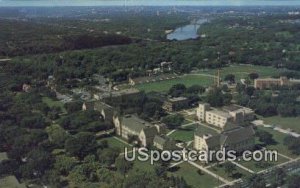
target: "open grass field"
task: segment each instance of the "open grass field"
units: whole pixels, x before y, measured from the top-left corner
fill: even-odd
[[[211,134],[213,135],[217,133],[217,132],[211,129],[204,126],[200,125],[196,123],[189,126],[182,128],[181,128],[177,130],[168,137],[170,137],[176,140],[185,142],[190,141],[194,139],[194,134],[196,130],[197,129],[205,134]]]
[[[178,84],[185,84],[186,88],[187,87],[197,84],[197,85],[208,86],[212,84],[213,84],[213,78],[208,76],[200,75],[185,75],[178,78],[171,80],[166,80],[158,82],[148,83],[136,85],[135,87],[146,92],[156,91],[157,92],[165,92],[169,90],[173,85]]]
[[[255,172],[260,172],[258,171],[264,170],[271,167],[288,161],[289,160],[283,157],[279,156],[278,155],[278,160],[276,161],[261,162],[253,161],[255,160],[248,161],[244,161],[242,160],[238,162],[240,164],[245,167],[250,169],[251,170]]]
[[[108,138],[103,138],[98,140],[98,142],[100,142],[104,140],[106,140],[110,148],[111,147],[120,149],[121,152],[124,152],[124,148],[127,147],[129,152],[131,149],[132,151],[132,146],[131,146],[128,144],[126,144],[120,141],[113,137],[106,137]]]
[[[219,183],[217,179],[207,174],[203,173],[201,175],[196,171],[199,170],[188,163],[186,162],[181,163],[183,164],[178,165],[179,169],[178,170],[174,172],[170,172],[169,175],[177,176],[179,177],[183,177],[187,183],[187,184],[193,188],[208,188],[215,187],[223,183],[221,182]]]
[[[274,117],[261,118],[264,122],[266,124],[274,125],[279,126],[283,128],[288,129],[288,128],[294,130],[296,132],[300,133],[300,126],[299,121],[300,123],[300,117],[288,117],[272,116]]]
[[[0,187],[3,188],[25,188],[27,187],[23,184],[20,184],[16,178],[15,176],[9,176],[1,178],[0,179]]]
[[[221,165],[217,165],[212,167],[207,170],[209,170],[214,173],[228,180],[232,181],[236,179],[243,178],[245,178],[251,176],[251,173],[248,172],[236,166],[236,171],[233,172],[235,173],[231,176],[225,172],[225,169],[224,164],[219,164]]]
[[[280,72],[280,70],[273,67],[264,66],[252,65],[230,65],[232,66],[222,68],[220,71],[221,76],[224,80],[224,77],[228,74],[234,74],[236,77],[236,79],[239,79],[247,77],[249,73],[258,73],[261,78],[266,77],[270,77],[276,75]],[[210,69],[206,70],[202,70],[197,73],[216,75],[217,71],[216,69]]]
[[[267,149],[276,150],[280,153],[282,154],[290,157],[293,158],[300,157],[291,153],[290,149],[289,151],[286,145],[284,145],[284,139],[287,135],[283,133],[281,133],[270,128],[260,127],[257,128],[263,130],[264,130],[272,134],[273,136],[273,138],[277,143],[273,145],[269,145],[266,147]]]
[[[8,159],[7,154],[8,153],[2,152],[0,154],[0,162],[4,160],[7,160]]]
[[[52,98],[47,97],[43,97],[42,100],[42,101],[48,105],[50,107],[55,107],[53,106],[58,107],[60,107],[62,110],[62,112],[66,113],[66,109],[64,107],[64,103],[60,101],[51,99]]]
[[[169,90],[172,86],[179,83],[184,84],[188,87],[192,85],[196,84],[204,86],[209,86],[213,84],[214,80],[213,76],[216,76],[217,70],[218,69],[208,69],[204,70],[200,70],[195,73],[182,76],[178,78],[171,80],[166,80],[158,82],[148,83],[136,85],[135,87],[146,92],[154,91],[161,92],[165,92]],[[247,77],[249,73],[254,73],[252,72],[258,73],[261,78],[265,77],[269,77],[277,75],[280,71],[280,70],[273,67],[266,66],[248,65],[230,65],[232,66],[222,68],[220,73],[222,78],[224,79],[224,77],[228,74],[233,74],[236,76],[236,80]]]

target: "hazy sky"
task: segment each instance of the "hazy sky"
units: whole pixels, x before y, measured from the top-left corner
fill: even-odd
[[[128,6],[134,6],[143,5],[148,6],[153,5],[158,6],[156,5],[167,6],[184,5],[197,6],[195,5],[204,6],[251,6],[260,5],[264,6],[269,5],[280,6],[278,5],[292,6],[296,6],[294,5],[300,6],[300,0],[0,0],[0,6],[108,6],[115,5],[124,6],[125,4]]]

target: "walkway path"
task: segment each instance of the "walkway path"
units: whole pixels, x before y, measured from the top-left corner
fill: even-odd
[[[214,173],[210,171],[202,166],[201,166],[194,162],[190,161],[187,162],[189,163],[195,167],[212,176],[218,179],[224,183],[229,184],[231,183],[229,181]]]
[[[254,172],[255,174],[255,172],[248,168],[234,161],[229,161],[232,163],[240,168],[241,168],[253,174]]]
[[[115,136],[112,137],[119,141],[125,144],[133,147],[133,145],[128,143],[121,139]]]

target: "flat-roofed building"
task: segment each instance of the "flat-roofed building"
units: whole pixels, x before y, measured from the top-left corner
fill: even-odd
[[[289,79],[286,77],[282,77],[278,78],[263,78],[255,79],[254,82],[254,87],[257,89],[269,89],[273,87],[283,86],[287,86],[291,85],[300,84],[300,80],[294,79]]]
[[[188,98],[184,97],[178,97],[174,98],[170,98],[165,101],[162,107],[164,109],[167,111],[171,112],[174,111],[180,110],[188,107],[189,106],[189,102]]]
[[[224,126],[229,122],[240,123],[242,123],[247,120],[247,121],[250,120],[254,119],[254,111],[248,108],[236,105],[231,105],[225,106],[221,108],[214,108],[210,107],[210,105],[206,103],[200,103],[198,109],[197,107],[196,113],[198,120],[202,121],[207,123],[218,127],[224,130]]]

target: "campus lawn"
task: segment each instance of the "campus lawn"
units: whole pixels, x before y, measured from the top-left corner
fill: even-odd
[[[169,137],[175,139],[173,140],[177,140],[185,142],[193,140],[194,136],[194,133],[197,126],[197,124],[192,124],[192,125],[184,127],[185,128],[180,128],[174,132],[170,135],[169,136]]]
[[[179,168],[177,171],[173,172],[169,172],[169,176],[174,175],[172,176],[182,177],[184,178],[188,185],[194,188],[206,188],[215,187],[221,184],[222,184],[222,182],[218,183],[218,180],[215,178],[207,174],[203,173],[201,175],[196,171],[199,170],[188,163],[186,162],[184,162],[174,168],[179,167]]]
[[[151,160],[147,161],[140,161],[136,159],[137,160],[133,161],[133,169],[138,169],[144,171],[153,172],[155,171],[154,167],[155,161],[153,165],[152,165],[150,161]]]
[[[289,161],[289,160],[285,158],[278,155],[278,160],[276,161],[260,162],[259,162],[252,160],[248,161],[240,160],[238,163],[245,167],[250,169],[251,170],[255,172],[260,172],[258,171],[264,170],[273,166]]]
[[[273,138],[277,143],[273,145],[270,145],[266,146],[267,149],[276,150],[280,153],[289,157],[293,158],[300,157],[292,153],[289,149],[288,149],[286,145],[284,145],[284,138],[289,135],[282,133],[281,133],[270,128],[267,128],[259,126],[258,129],[264,130],[272,134],[273,136]]]
[[[273,67],[266,66],[250,65],[230,65],[232,66],[225,67],[220,70],[221,77],[224,79],[225,76],[229,74],[234,74],[236,77],[236,81],[243,78],[247,77],[249,73],[258,73],[261,78],[265,77],[269,77],[277,75],[279,72],[279,70]],[[200,73],[214,75],[216,75],[217,71],[216,69],[210,69],[206,70],[202,70],[197,73]]]
[[[48,105],[50,107],[55,107],[53,106],[57,107],[60,107],[62,111],[62,112],[66,113],[66,109],[64,107],[64,103],[60,101],[51,99],[52,98],[46,97],[42,97],[42,101]]]
[[[165,92],[169,90],[173,85],[178,84],[183,84],[187,87],[194,85],[197,85],[208,86],[212,84],[213,84],[213,78],[208,76],[202,75],[185,75],[178,78],[170,80],[159,81],[159,82],[148,83],[136,85],[136,89],[137,88],[146,92],[154,91],[161,92]]]
[[[211,129],[204,126],[200,125],[197,123],[196,123],[189,126],[184,127],[177,130],[170,135],[168,136],[176,140],[179,140],[185,142],[190,141],[194,139],[194,134],[196,130],[197,129],[201,129],[199,130],[205,134],[211,134],[213,135],[217,133],[217,132]]]
[[[124,148],[127,147],[129,152],[131,149],[132,151],[132,146],[131,146],[128,144],[126,144],[120,141],[113,137],[106,137],[108,138],[103,138],[98,140],[98,142],[100,142],[106,140],[110,148],[111,148],[111,147],[120,149],[120,151],[121,153],[125,151]]]
[[[273,116],[274,117],[261,118],[264,122],[266,124],[274,125],[279,126],[285,129],[289,129],[287,128],[294,130],[296,132],[300,133],[300,126],[299,121],[300,123],[300,117],[289,117]]]
[[[236,166],[236,171],[233,172],[235,173],[231,176],[225,172],[224,164],[219,164],[221,165],[216,165],[212,167],[211,167],[207,169],[214,173],[228,180],[232,181],[236,179],[243,178],[245,178],[251,176],[251,173],[248,172],[243,169],[240,168]]]

